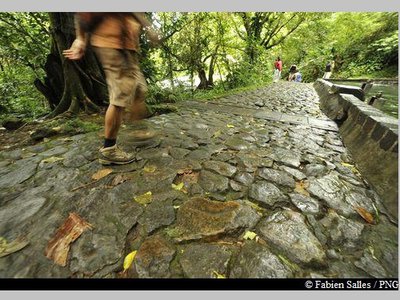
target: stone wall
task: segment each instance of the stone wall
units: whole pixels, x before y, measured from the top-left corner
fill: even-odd
[[[320,98],[320,106],[323,112],[331,119],[337,121],[342,138],[344,143],[351,153],[356,164],[363,176],[380,196],[383,200],[386,208],[393,218],[398,219],[398,120],[390,116],[360,100],[359,98],[363,99],[358,88],[353,89],[333,84],[319,78],[313,85]]]

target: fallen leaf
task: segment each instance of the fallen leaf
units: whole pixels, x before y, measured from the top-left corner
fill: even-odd
[[[175,206],[172,207],[175,209],[177,209],[181,206],[179,205]]]
[[[227,127],[230,128],[234,128],[235,126],[231,124],[227,124]]]
[[[57,264],[61,266],[66,266],[68,254],[70,248],[70,244],[76,240],[84,231],[92,229],[92,225],[88,223],[75,213],[70,213],[68,217],[61,226],[56,232],[53,238],[49,241],[45,250],[45,256],[53,261]]]
[[[134,200],[140,204],[145,205],[149,204],[150,202],[151,204],[152,198],[152,192],[150,191],[142,195],[135,197],[134,196]]]
[[[188,185],[192,183],[197,183],[199,178],[199,172],[195,172],[191,171],[190,172],[184,173],[181,179],[181,180],[184,184]]]
[[[176,185],[174,184],[171,185],[174,190],[181,191],[183,189],[184,185],[184,183],[182,182]]]
[[[308,182],[304,181],[298,181],[297,183],[296,181],[296,186],[294,190],[294,191],[298,193],[306,196],[310,196],[309,192],[305,189],[309,186]]]
[[[108,175],[113,172],[113,170],[109,168],[105,168],[107,169],[102,169],[98,171],[94,174],[92,175],[92,179],[94,180],[98,180],[102,178],[107,176]]]
[[[115,176],[111,183],[111,184],[106,186],[107,188],[111,188],[120,184],[126,181],[132,179],[126,175],[122,174],[117,174],[119,175]]]
[[[53,127],[52,130],[58,132],[60,132],[62,128],[59,126],[55,127]]]
[[[252,240],[257,237],[257,234],[256,233],[251,231],[248,231],[244,234],[243,239],[250,240]]]
[[[354,165],[348,163],[342,162],[341,163],[342,165],[346,167],[350,167],[348,168],[354,167]]]
[[[366,222],[370,224],[374,224],[374,219],[372,215],[366,210],[363,208],[359,206],[355,206],[357,207],[354,207],[357,212]]]
[[[345,167],[349,168],[354,174],[360,174],[357,168],[353,165],[348,163],[342,162],[341,164]]]
[[[0,257],[4,257],[8,255],[16,252],[26,247],[29,243],[30,242],[23,238],[18,238],[13,241],[9,243],[8,243],[6,239],[2,237],[0,237]]]
[[[123,265],[124,271],[125,271],[130,268],[130,267],[132,264],[137,252],[137,250],[131,252],[125,257]]]
[[[156,171],[157,167],[152,165],[150,165],[143,168],[144,172],[149,173],[154,173]]]
[[[224,279],[227,277],[225,276],[226,275],[220,274],[216,271],[214,269],[213,274],[215,275],[217,279]]]
[[[219,138],[217,137],[221,136],[222,132],[219,130],[215,132],[214,133],[212,137],[213,138]]]
[[[244,199],[245,202],[253,208],[259,213],[263,214],[264,213],[266,209],[261,207],[255,203],[252,202],[246,199],[245,201]]]
[[[74,140],[70,137],[66,137],[66,138],[61,139],[61,141],[68,142],[72,141]]]
[[[49,157],[51,158],[47,158],[41,161],[41,163],[53,163],[59,161],[64,160],[64,158],[58,157]]]

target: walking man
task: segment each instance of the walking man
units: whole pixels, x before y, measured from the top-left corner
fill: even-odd
[[[90,43],[104,70],[109,94],[109,105],[105,115],[104,145],[99,151],[99,163],[106,165],[131,163],[135,159],[133,155],[125,152],[117,146],[117,136],[123,119],[124,113],[128,113],[131,119],[136,120],[143,119],[148,114],[145,102],[145,97],[147,90],[147,84],[139,66],[138,55],[140,50],[139,41],[141,30],[144,29],[152,42],[157,43],[158,37],[143,13],[75,13],[75,22],[76,38],[69,49],[63,52],[65,57],[72,60],[78,60],[83,57],[88,43]]]

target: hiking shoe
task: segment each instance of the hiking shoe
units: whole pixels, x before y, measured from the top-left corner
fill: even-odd
[[[139,142],[149,140],[155,137],[156,133],[148,122],[144,120],[138,120],[140,121],[135,121],[131,123],[129,127],[130,133],[129,135],[134,139],[132,140]]]
[[[119,165],[127,164],[133,162],[135,159],[134,155],[130,154],[129,154],[125,152],[115,145],[114,146],[105,148],[104,147],[99,150],[99,162],[104,165],[116,164]]]
[[[134,140],[139,141],[143,141],[148,140],[154,138],[155,134],[156,133],[152,130],[146,129],[139,129],[137,130],[133,130],[131,134]]]

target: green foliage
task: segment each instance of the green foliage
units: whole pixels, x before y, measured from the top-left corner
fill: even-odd
[[[83,121],[78,118],[69,119],[61,118],[56,118],[56,119],[48,121],[44,123],[38,128],[49,129],[56,129],[58,134],[68,135],[72,135],[90,132],[101,130],[101,126],[95,123],[87,121]]]
[[[283,57],[285,68],[289,68],[291,64],[297,64],[301,71],[305,82],[312,82],[323,75],[325,66],[328,61],[335,61],[332,77],[342,78],[357,77],[368,77],[384,70],[388,70],[385,77],[396,77],[398,72],[389,66],[397,65],[398,59],[398,13],[320,13],[314,22],[303,23],[300,27],[278,50]]]
[[[157,115],[164,114],[168,113],[177,112],[177,107],[171,104],[162,103],[160,104],[149,105],[150,113],[153,115]]]
[[[12,113],[21,114],[33,118],[44,113],[47,109],[44,98],[36,89],[33,83],[36,78],[42,77],[44,73],[42,68],[44,64],[50,45],[50,38],[48,28],[48,21],[47,14],[43,13],[0,13],[0,113]]]
[[[174,12],[148,13],[155,26],[163,35],[165,41],[159,48],[151,48],[144,34],[141,38],[141,67],[149,83],[148,103],[156,105],[196,98],[200,99],[213,98],[248,87],[261,86],[272,81],[273,62],[278,55],[283,59],[282,79],[287,78],[289,67],[295,63],[302,73],[304,82],[312,82],[323,75],[325,66],[328,61],[335,61],[332,77],[398,77],[398,13],[374,12],[303,13],[297,12],[202,12],[196,13]],[[44,75],[43,69],[47,54],[53,45],[49,27],[48,13],[0,13],[0,113],[18,113],[35,117],[47,111],[44,99],[33,85],[34,79],[42,79]]]
[[[83,121],[77,118],[72,119],[66,121],[66,122],[61,124],[61,126],[64,132],[72,133],[74,134],[90,132],[97,131],[101,129],[101,126],[95,123],[90,122],[86,121]]]
[[[34,76],[26,67],[16,64],[13,68],[10,68],[6,71],[1,73],[0,78],[0,114],[11,113],[23,115],[29,118],[34,118],[48,111],[45,99],[36,89],[33,84]]]
[[[227,84],[228,88],[232,88],[243,87],[250,85],[259,85],[271,81],[272,77],[272,72],[270,67],[268,67],[269,63],[265,64],[261,62],[255,65],[248,62],[242,62],[232,66],[232,71],[228,74],[227,79]]]

